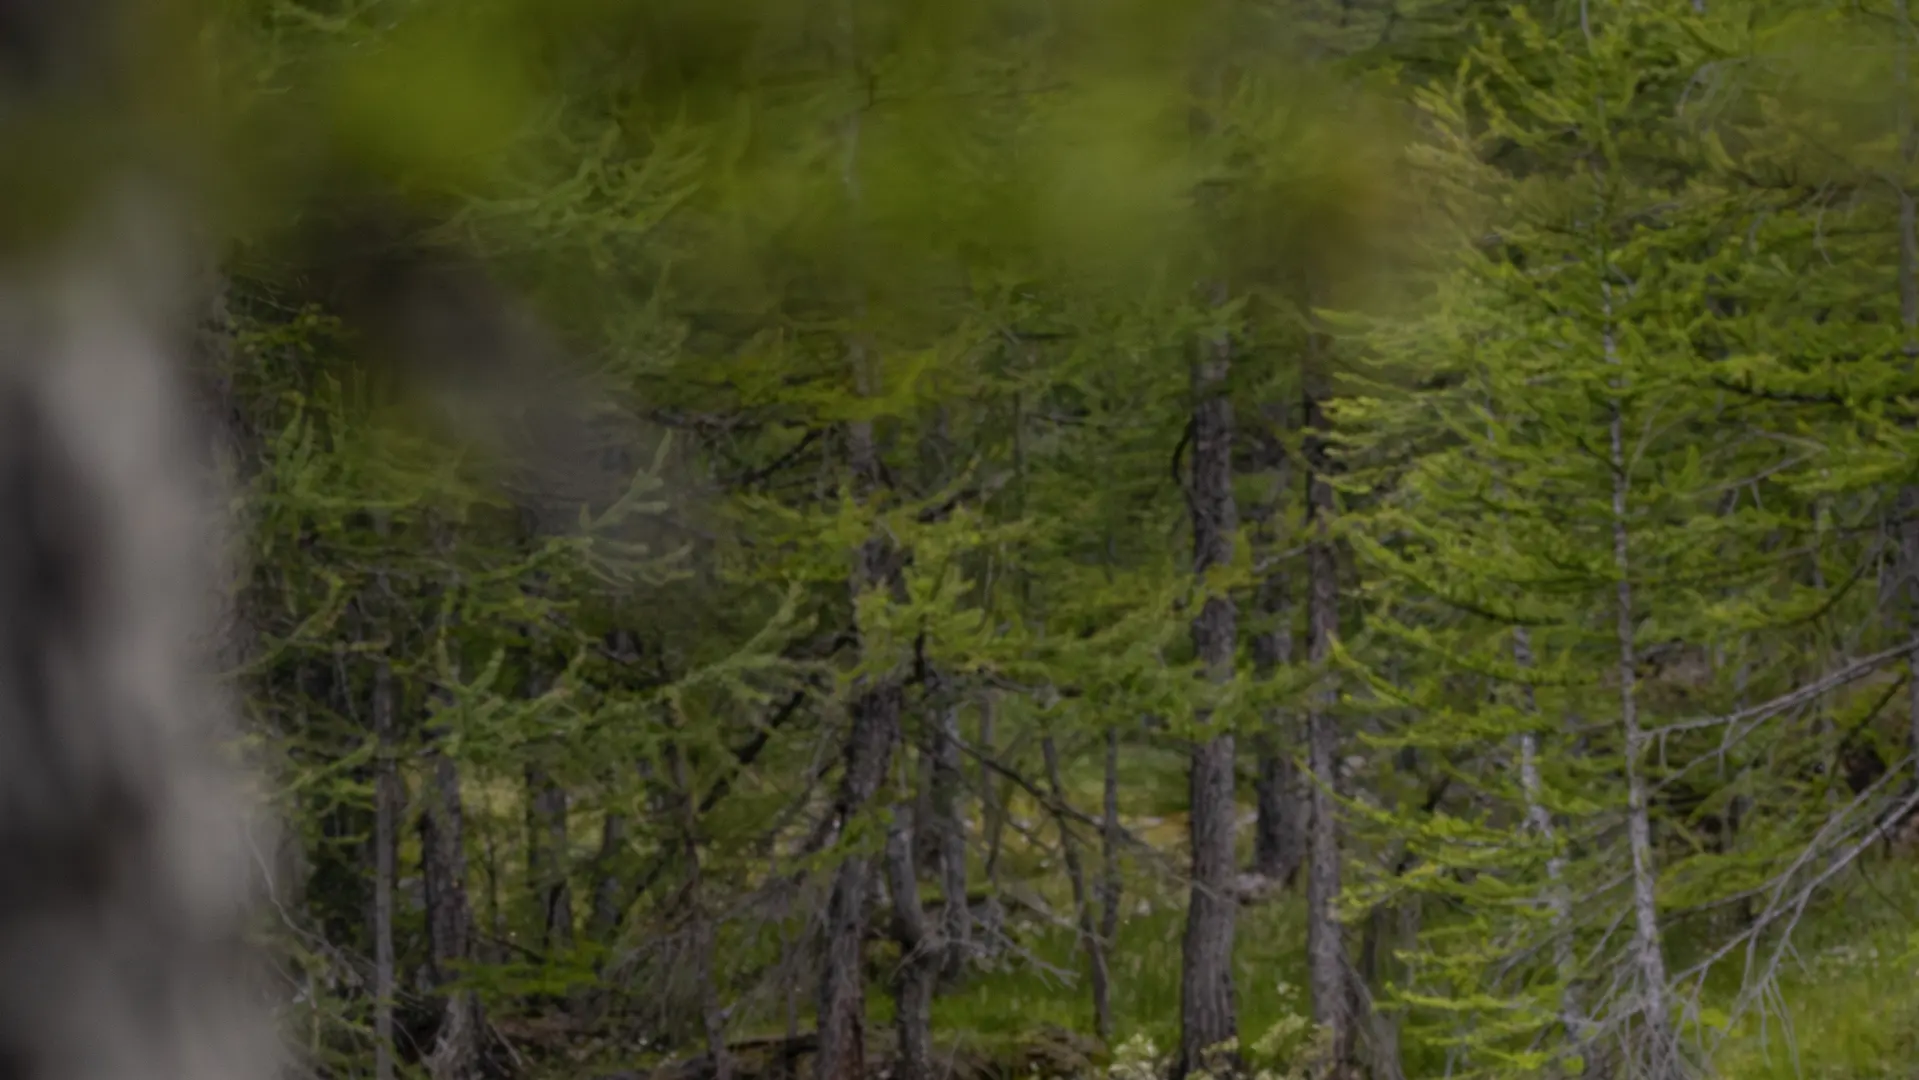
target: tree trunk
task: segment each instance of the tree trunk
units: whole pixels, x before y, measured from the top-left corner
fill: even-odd
[[[626,850],[629,822],[625,813],[606,808],[602,813],[599,842],[591,864],[591,889],[589,910],[587,916],[587,933],[593,943],[603,946],[609,942],[623,921],[629,897],[626,876],[631,870]],[[614,657],[623,664],[637,664],[641,656],[640,646],[631,631],[617,630],[611,636],[611,648]],[[617,786],[624,770],[616,767],[609,779]],[[603,794],[602,802],[610,802]]]
[[[971,913],[966,901],[968,885],[966,824],[961,812],[960,797],[963,780],[958,727],[959,709],[951,703],[941,703],[934,716],[933,744],[932,823],[936,835],[942,895],[945,899],[941,933],[941,976],[952,980],[962,973],[970,949]]]
[[[224,741],[237,733],[229,694],[206,679],[212,594],[225,579],[225,543],[212,543],[205,527],[225,496],[207,490],[178,371],[172,289],[185,286],[190,264],[171,241],[174,224],[122,173],[40,174],[117,197],[74,204],[83,223],[40,212],[31,246],[9,233],[0,310],[0,540],[0,800],[0,861],[6,868],[0,934],[0,1073],[67,1080],[237,1080],[276,1073],[274,1032],[240,944],[250,925],[246,879],[263,851]],[[49,121],[74,100],[43,79],[19,80],[22,63],[44,62],[93,88],[121,77],[79,57],[115,54],[93,32],[115,21],[65,4],[9,8],[6,108],[11,123]],[[33,26],[71,30],[35,40]]]
[[[573,914],[568,867],[568,800],[565,790],[553,781],[545,769],[537,765],[529,765],[526,770],[528,801],[527,821],[529,882],[541,910],[541,951],[564,950],[572,946]]]
[[[1520,776],[1527,825],[1548,847],[1546,904],[1550,913],[1555,965],[1561,985],[1560,1017],[1574,1054],[1583,1055],[1588,1033],[1575,986],[1576,970],[1570,922],[1571,915],[1570,898],[1565,882],[1565,857],[1558,847],[1556,832],[1550,811],[1543,802],[1543,786],[1539,768],[1539,735],[1530,729],[1520,735]],[[1523,676],[1533,671],[1534,657],[1527,628],[1519,625],[1513,629],[1513,652],[1516,665]],[[1536,694],[1531,684],[1522,686],[1523,705],[1528,715],[1538,716]]]
[[[1295,881],[1304,855],[1303,811],[1299,779],[1290,751],[1290,729],[1284,711],[1272,710],[1265,716],[1257,743],[1256,825],[1253,869],[1258,875],[1290,885]],[[1276,621],[1253,641],[1253,658],[1258,674],[1269,679],[1275,670],[1292,662],[1293,640],[1290,605],[1285,600],[1286,581],[1276,573],[1262,588],[1267,614]]]
[[[865,1080],[865,997],[863,949],[868,920],[867,903],[876,883],[867,855],[847,855],[836,869],[829,897],[817,1011],[820,1045],[815,1064],[814,1080]],[[843,751],[843,774],[834,809],[832,840],[837,843],[854,817],[867,810],[887,775],[900,730],[903,693],[899,681],[890,677],[870,678],[857,690],[850,708],[850,727]],[[860,498],[871,499],[882,487],[882,470],[870,420],[855,420],[846,425],[848,464]],[[859,599],[870,590],[887,588],[894,580],[891,548],[883,536],[871,535],[858,548],[849,588],[856,612]],[[867,347],[855,341],[849,356],[857,391],[864,397],[877,390]],[[857,113],[849,119],[848,187],[856,203],[859,195],[850,172],[859,132]]]
[[[1042,753],[1050,791],[1059,808],[1055,815],[1064,862],[1066,866],[1073,898],[1076,923],[1081,946],[1087,955],[1096,1032],[1102,1040],[1110,1041],[1113,1036],[1108,965],[1087,885],[1081,851],[1072,831],[1067,809],[1069,805],[1061,773],[1056,740],[1048,733],[1042,739]]]
[[[1643,759],[1648,741],[1639,723],[1636,689],[1636,645],[1627,514],[1629,478],[1625,456],[1623,406],[1615,399],[1608,428],[1612,477],[1612,550],[1616,582],[1616,631],[1621,722],[1625,741],[1625,769],[1627,784],[1627,831],[1630,851],[1634,921],[1633,955],[1642,986],[1641,1014],[1645,1075],[1652,1080],[1674,1080],[1685,1075],[1668,1004],[1668,989],[1657,904],[1657,872]],[[1609,363],[1619,363],[1611,325],[1604,332],[1604,351]],[[1606,316],[1610,319],[1609,289]]]
[[[867,923],[866,905],[872,885],[869,857],[853,854],[842,861],[834,874],[826,920],[826,939],[819,987],[818,1016],[820,1046],[815,1069],[816,1080],[865,1080],[864,1014],[865,996],[862,946]],[[835,806],[835,834],[842,833],[850,820],[869,807],[888,769],[899,724],[902,689],[889,679],[871,687],[854,700],[844,755],[844,773]]]
[[[394,889],[397,876],[398,840],[404,796],[397,768],[396,701],[390,662],[383,656],[376,660],[372,676],[371,705],[375,744],[375,791],[373,916],[375,958],[374,985],[375,1080],[394,1080],[394,993],[397,981],[394,936]],[[389,533],[389,521],[383,513],[374,518],[375,533],[384,541]],[[385,593],[388,578],[382,573],[374,575],[376,592]]]
[[[983,867],[986,884],[985,910],[978,921],[979,939],[977,946],[982,956],[997,956],[1000,948],[1004,914],[1001,902],[1000,857],[1007,814],[1001,780],[988,762],[996,755],[995,740],[996,702],[990,694],[981,700],[979,723],[979,788],[982,807],[982,823],[986,836],[986,850]]]
[[[1191,889],[1183,950],[1181,993],[1181,1043],[1174,1071],[1175,1079],[1201,1069],[1216,1073],[1236,1062],[1236,1052],[1221,1052],[1237,1041],[1237,1025],[1232,966],[1237,901],[1234,895],[1236,818],[1234,740],[1230,727],[1208,714],[1198,717],[1201,733],[1191,755],[1190,778]],[[1231,343],[1224,338],[1209,343],[1194,370],[1193,461],[1190,501],[1195,543],[1194,569],[1205,601],[1192,627],[1195,650],[1208,678],[1220,682],[1231,680],[1236,646],[1236,608],[1230,596],[1210,591],[1209,572],[1230,564],[1239,520],[1232,487],[1233,412],[1225,384],[1231,368]]]
[[[592,862],[592,889],[586,929],[587,940],[597,948],[608,948],[623,918],[627,884],[620,870],[626,863],[627,818],[624,814],[609,810],[603,812],[600,841]],[[608,1004],[610,988],[603,981],[578,986],[569,996],[568,1012],[577,1019],[585,1020],[599,1013]],[[595,964],[601,975],[605,974],[602,960]]]
[[[474,992],[454,986],[460,967],[472,958],[472,915],[467,892],[460,779],[456,763],[435,745],[426,756],[431,775],[421,827],[430,980],[435,988],[447,992],[442,1022],[426,1064],[433,1080],[467,1080],[478,1075],[484,1022]]]
[[[1308,758],[1311,771],[1308,904],[1308,961],[1315,1023],[1326,1030],[1335,1060],[1330,1063],[1333,1076],[1346,1076],[1350,1071],[1354,1024],[1348,1010],[1346,951],[1336,911],[1341,894],[1341,852],[1336,803],[1340,741],[1332,706],[1337,699],[1326,670],[1338,627],[1336,558],[1330,534],[1332,495],[1325,452],[1326,423],[1319,398],[1309,390],[1304,406],[1309,430],[1307,488],[1309,547],[1308,657],[1322,685],[1313,692],[1308,715]]]
[[[996,753],[996,704],[990,695],[982,700],[978,724],[979,766],[978,789],[980,793],[982,825],[985,833],[987,850],[982,868],[991,883],[997,884],[998,859],[1003,827],[1003,809],[999,795],[999,776],[989,763]]]
[[[1285,730],[1279,721],[1273,721],[1258,741],[1257,802],[1256,831],[1253,870],[1258,875],[1290,886],[1295,883],[1304,857],[1301,823],[1304,817],[1296,767],[1284,748],[1284,737],[1271,729]]]
[[[892,903],[893,933],[901,954],[895,978],[895,1019],[899,1045],[894,1080],[929,1080],[932,1070],[931,1023],[930,1009],[943,951],[936,935],[929,929],[920,899],[911,832],[904,807],[896,807],[887,831],[885,854],[888,885]]]
[[[699,834],[699,808],[682,752],[676,743],[666,747],[669,769],[677,797],[681,854],[685,864],[686,877],[684,898],[689,924],[689,946],[692,952],[699,997],[702,1025],[713,1070],[713,1080],[731,1080],[732,1063],[727,1048],[725,1025],[714,968],[715,936],[711,918],[705,907]]]
[[[1292,751],[1299,736],[1286,709],[1268,709],[1255,737],[1256,771],[1256,813],[1252,872],[1266,879],[1292,885],[1305,855],[1303,799]],[[1294,645],[1290,584],[1286,571],[1275,565],[1256,588],[1256,605],[1264,624],[1251,643],[1256,676],[1270,680],[1279,668],[1292,664]],[[1268,435],[1262,444],[1260,466],[1274,473],[1269,497],[1259,508],[1254,540],[1257,554],[1271,558],[1284,539],[1278,533],[1290,487],[1289,461],[1276,436]],[[1276,430],[1284,424],[1283,409],[1267,409],[1266,421]]]
[[[624,814],[607,810],[602,819],[600,843],[593,860],[593,887],[591,907],[588,918],[589,933],[594,944],[604,944],[609,940],[621,919],[621,905],[624,887],[618,871],[626,845],[627,820]]]
[[[1108,955],[1116,948],[1122,898],[1122,884],[1120,858],[1121,828],[1120,824],[1118,759],[1119,755],[1119,733],[1116,726],[1106,731],[1102,817],[1102,862],[1101,907],[1099,937]]]
[[[394,1080],[394,994],[396,983],[396,962],[394,944],[394,888],[397,871],[397,842],[403,797],[396,766],[395,709],[391,667],[384,658],[375,662],[371,704],[375,741],[375,792],[373,929],[375,953],[373,999],[376,1080]]]
[[[1372,1009],[1373,989],[1383,982],[1381,952],[1390,954],[1393,948],[1387,939],[1394,924],[1400,923],[1393,904],[1380,903],[1370,907],[1364,918],[1357,970],[1348,980],[1348,1004],[1355,1028],[1370,1019],[1370,1031],[1365,1072],[1376,1080],[1405,1080],[1398,1027],[1390,1013],[1382,1014]]]
[[[800,1038],[800,997],[802,993],[802,976],[800,964],[788,962],[782,964],[781,990],[784,1033],[789,1042]],[[799,942],[790,932],[782,931],[783,954],[788,958],[801,957]],[[778,1074],[784,1080],[797,1080],[799,1074],[796,1060],[786,1058],[781,1061]],[[784,916],[788,911],[782,910]]]

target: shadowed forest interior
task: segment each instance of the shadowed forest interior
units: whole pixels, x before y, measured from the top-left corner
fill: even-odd
[[[136,155],[198,199],[211,258],[191,356],[206,440],[237,521],[221,666],[244,707],[244,754],[283,829],[256,857],[269,991],[302,1074],[322,1077],[997,1080],[1894,1077],[1919,1050],[1919,149],[1918,26],[1900,0],[218,0],[142,36],[117,141],[0,119],[40,165]],[[4,165],[8,243],[77,192],[39,167]]]

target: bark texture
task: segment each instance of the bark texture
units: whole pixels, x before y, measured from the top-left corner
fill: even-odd
[[[1639,721],[1636,685],[1637,657],[1629,540],[1627,491],[1629,482],[1624,453],[1623,416],[1615,402],[1609,427],[1611,462],[1614,475],[1612,499],[1613,558],[1616,575],[1616,627],[1620,713],[1626,748],[1627,830],[1630,851],[1634,921],[1632,952],[1640,984],[1639,1009],[1642,1033],[1637,1049],[1645,1075],[1653,1080],[1674,1080],[1685,1073],[1670,1015],[1668,977],[1663,952],[1657,902],[1657,870],[1644,765],[1647,739]],[[1609,358],[1614,353],[1610,330],[1605,344]]]
[[[1110,727],[1105,736],[1104,779],[1103,784],[1101,905],[1099,937],[1109,955],[1116,943],[1123,886],[1120,856],[1121,834],[1118,761],[1119,755],[1119,731]]]
[[[982,827],[985,834],[985,852],[982,869],[986,882],[986,895],[980,911],[974,918],[976,955],[988,960],[997,957],[1003,950],[1004,907],[1001,900],[1000,858],[1007,815],[1002,780],[987,762],[996,753],[995,702],[990,695],[981,701],[978,741],[981,756],[978,777],[981,805]]]
[[[865,985],[863,955],[871,897],[881,883],[873,874],[870,856],[854,854],[845,857],[835,870],[828,901],[817,1005],[819,1048],[814,1071],[815,1080],[865,1080]],[[869,677],[857,689],[849,711],[849,730],[842,750],[843,771],[833,813],[829,840],[837,843],[853,820],[868,809],[890,770],[894,747],[900,738],[903,692],[897,677]],[[860,497],[870,500],[880,492],[884,478],[871,421],[857,420],[846,425],[847,460]],[[856,552],[848,589],[855,606],[866,592],[890,587],[894,579],[893,552],[884,537],[868,536]],[[863,395],[875,390],[869,349],[855,342],[849,355],[856,383]],[[857,145],[857,120],[851,129]]]
[[[862,949],[868,918],[867,903],[874,884],[869,856],[855,854],[845,858],[835,870],[828,903],[818,997],[819,1048],[814,1075],[820,1080],[865,1080],[865,992]],[[849,820],[869,807],[889,767],[901,717],[901,690],[896,682],[884,681],[861,694],[851,708],[851,728],[845,744],[843,774],[835,805],[836,835],[843,832]]]
[[[933,731],[932,827],[935,834],[941,892],[945,900],[942,914],[940,967],[943,978],[956,979],[963,971],[970,950],[971,914],[966,901],[968,887],[967,830],[959,801],[963,782],[958,709],[947,703],[935,711]]]
[[[1552,849],[1547,861],[1548,890],[1545,900],[1551,919],[1555,965],[1561,982],[1560,1019],[1576,1049],[1585,1043],[1586,1027],[1575,984],[1576,968],[1570,927],[1571,899],[1565,884],[1565,856],[1560,852],[1553,818],[1544,801],[1543,784],[1539,767],[1539,734],[1528,730],[1519,737],[1520,780],[1528,828]],[[1513,630],[1513,652],[1516,666],[1523,675],[1533,671],[1534,657],[1528,628],[1520,625]],[[1536,694],[1529,683],[1521,689],[1525,712],[1536,717],[1538,710]]]
[[[1341,739],[1332,707],[1337,698],[1326,670],[1338,628],[1337,561],[1330,530],[1333,507],[1324,439],[1326,424],[1319,397],[1310,390],[1306,399],[1306,417],[1309,433],[1307,461],[1308,559],[1308,656],[1324,685],[1313,692],[1308,715],[1308,757],[1311,776],[1308,857],[1308,963],[1315,1023],[1327,1030],[1333,1056],[1330,1070],[1336,1077],[1350,1074],[1354,1031],[1343,928],[1335,915],[1341,893],[1340,840],[1336,799]]]
[[[925,917],[919,892],[911,832],[904,808],[898,806],[888,827],[885,851],[887,885],[892,907],[893,934],[901,952],[894,981],[895,1023],[899,1045],[894,1075],[897,1080],[928,1080],[932,1073],[931,1004],[941,961],[941,944]]]
[[[1252,872],[1269,881],[1293,885],[1304,858],[1305,842],[1304,796],[1293,752],[1299,740],[1296,719],[1288,710],[1273,708],[1262,717],[1254,740],[1256,812]],[[1293,470],[1279,434],[1287,410],[1276,404],[1262,411],[1268,429],[1261,434],[1257,465],[1274,477],[1268,497],[1258,507],[1253,539],[1256,557],[1276,563],[1256,587],[1256,609],[1263,625],[1250,644],[1256,676],[1267,680],[1293,661],[1295,644],[1291,579],[1277,553],[1284,543],[1283,529]]]
[[[1237,1040],[1237,1016],[1231,964],[1236,919],[1234,834],[1236,825],[1234,739],[1229,728],[1210,715],[1202,718],[1190,765],[1191,888],[1183,949],[1181,992],[1181,1041],[1174,1072],[1175,1078],[1203,1068],[1216,1072],[1226,1065],[1220,1050]],[[1194,568],[1206,598],[1192,628],[1195,650],[1208,678],[1221,682],[1231,678],[1237,639],[1237,612],[1231,596],[1210,593],[1205,584],[1210,572],[1231,562],[1239,517],[1232,487],[1233,410],[1225,388],[1231,365],[1230,341],[1210,342],[1194,373],[1193,459],[1190,501],[1195,547]]]
[[[426,1063],[433,1080],[466,1080],[479,1074],[484,1026],[478,999],[474,992],[456,986],[461,967],[473,958],[473,916],[467,889],[462,798],[457,764],[435,746],[428,754],[430,776],[421,826],[423,880],[429,948],[429,979],[444,996],[442,1020]]]
[[[0,864],[0,1074],[68,1080],[251,1080],[275,1072],[272,1027],[248,980],[244,939],[250,844],[245,801],[215,749],[230,732],[231,704],[207,676],[224,538],[209,530],[219,503],[204,486],[173,345],[194,299],[167,293],[192,277],[165,214],[104,182],[95,212],[51,252],[0,252],[0,575]]]

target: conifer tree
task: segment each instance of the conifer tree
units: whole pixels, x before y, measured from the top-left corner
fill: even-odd
[[[1671,881],[1699,881],[1666,837],[1687,825],[1660,808],[1674,791],[1706,782],[1694,761],[1650,752],[1673,693],[1647,663],[1658,649],[1697,650],[1754,638],[1764,627],[1725,615],[1775,587],[1762,563],[1699,549],[1700,534],[1755,554],[1778,522],[1766,510],[1728,511],[1717,491],[1757,481],[1790,493],[1778,455],[1736,439],[1713,439],[1698,425],[1726,410],[1690,337],[1688,310],[1726,261],[1719,200],[1691,183],[1674,107],[1694,64],[1690,12],[1644,4],[1586,5],[1574,19],[1538,20],[1521,12],[1512,35],[1487,35],[1451,90],[1425,98],[1443,133],[1453,183],[1490,193],[1508,217],[1436,297],[1435,314],[1416,341],[1396,331],[1373,339],[1382,356],[1425,381],[1418,397],[1359,396],[1341,408],[1359,461],[1395,477],[1363,535],[1374,565],[1401,584],[1379,627],[1440,661],[1412,700],[1428,715],[1407,734],[1415,744],[1474,758],[1472,793],[1436,808],[1414,847],[1433,865],[1416,886],[1463,898],[1472,915],[1428,930],[1427,985],[1407,997],[1416,1007],[1463,1017],[1452,1037],[1478,1068],[1497,1071],[1605,1058],[1638,1076],[1685,1076],[1697,1062],[1681,1031],[1692,1024],[1667,957],[1666,930],[1679,909],[1716,902],[1726,881],[1675,897]],[[1474,146],[1476,124],[1515,164],[1489,168]],[[1528,839],[1508,862],[1490,856],[1489,843],[1510,829]],[[1630,927],[1629,937],[1593,934],[1594,919]]]

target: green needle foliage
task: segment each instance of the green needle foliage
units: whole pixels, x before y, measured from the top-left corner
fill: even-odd
[[[1904,7],[1774,0],[1395,0],[988,0],[226,0],[155,7],[125,34],[134,76],[58,125],[0,118],[34,162],[0,165],[0,240],[31,242],[125,158],[196,196],[214,285],[196,347],[246,552],[228,658],[270,794],[289,827],[265,920],[291,1036],[325,1076],[566,1076],[677,1063],[661,1080],[810,1070],[835,971],[853,977],[869,1071],[1144,1076],[1180,1041],[1180,925],[1192,886],[1192,742],[1237,736],[1233,1067],[1284,1077],[1764,1075],[1779,1024],[1824,1008],[1793,943],[1846,932],[1865,872],[1892,874],[1914,770],[1919,320],[1918,140]],[[1231,664],[1203,665],[1194,620],[1223,597],[1236,615]],[[1195,576],[1196,525],[1230,501],[1231,557]],[[1309,900],[1314,871],[1340,873],[1330,924]]]

